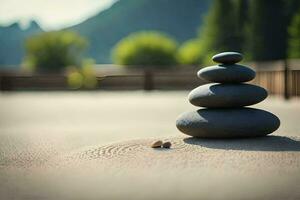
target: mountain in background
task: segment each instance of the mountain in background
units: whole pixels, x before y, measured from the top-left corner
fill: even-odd
[[[110,63],[110,53],[115,44],[124,37],[133,32],[144,30],[156,30],[165,32],[176,39],[180,43],[196,36],[199,26],[201,26],[203,17],[209,9],[211,0],[118,0],[111,7],[88,19],[81,23],[71,27],[66,28],[66,30],[74,30],[88,39],[90,45],[87,51],[86,56],[90,57],[95,59],[97,63]],[[0,27],[0,67],[20,64],[24,56],[24,42],[27,37],[33,34],[38,33],[43,31],[35,21],[32,21],[30,25],[26,30],[22,30],[17,23],[4,27]]]
[[[188,39],[195,37],[199,27],[202,23],[203,16],[205,15],[209,8],[211,0],[119,0],[109,8],[101,12],[97,15],[75,26],[68,28],[75,31],[89,39],[90,45],[87,54],[87,56],[94,58],[97,63],[110,63],[110,53],[115,44],[124,37],[133,32],[144,30],[157,30],[165,32],[176,39],[178,42],[182,42]]]
[[[9,67],[11,65],[17,65],[21,63],[24,56],[24,42],[26,38],[32,35],[43,31],[40,27],[35,21],[31,21],[29,26],[25,30],[21,29],[18,23],[14,23],[8,26],[0,26],[0,65]]]

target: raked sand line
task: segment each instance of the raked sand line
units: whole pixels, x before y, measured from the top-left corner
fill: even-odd
[[[151,143],[158,139],[148,139],[134,140],[122,142],[104,146],[93,146],[78,150],[59,157],[55,163],[63,167],[83,165],[87,165],[94,168],[110,168],[119,167],[123,170],[130,169],[137,169],[141,170],[148,169],[157,169],[192,168],[223,169],[232,169],[243,172],[255,171],[259,172],[263,169],[274,169],[281,172],[292,170],[300,170],[300,137],[271,136],[247,139],[222,140],[204,139],[197,139],[189,137],[182,136],[169,138],[159,138],[165,141],[170,141],[173,146],[169,149],[155,149],[151,148]]]

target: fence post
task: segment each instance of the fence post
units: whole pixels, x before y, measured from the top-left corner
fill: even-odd
[[[12,87],[12,82],[10,77],[5,75],[1,75],[0,78],[0,91],[8,91],[12,90],[13,86]]]
[[[290,83],[289,85],[290,82],[289,77],[290,79],[289,72],[288,62],[285,58],[283,62],[284,62],[284,97],[287,101],[290,97],[289,90]]]
[[[152,70],[150,69],[145,69],[144,72],[144,90],[149,91],[154,89],[153,74]]]

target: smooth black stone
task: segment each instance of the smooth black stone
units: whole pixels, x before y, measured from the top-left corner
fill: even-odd
[[[191,91],[188,97],[190,103],[196,106],[214,108],[219,108],[238,107],[247,106],[255,104],[260,102],[264,100],[268,95],[267,91],[265,89],[255,85],[247,84],[227,84],[209,83],[211,84],[206,84],[198,87]]]
[[[238,108],[236,109],[200,109],[195,111],[184,113],[180,115],[176,122],[177,128],[182,132],[188,135],[196,137],[209,138],[230,138],[251,137],[264,136],[269,134],[273,132],[279,128],[280,124],[280,120],[273,114],[269,112],[263,110],[251,108]]]
[[[220,65],[210,66],[199,70],[197,74],[199,78],[210,82],[223,83],[238,83],[250,81],[254,79],[256,74],[255,71],[245,66],[236,64],[229,65],[225,65],[221,64]]]
[[[214,62],[226,64],[232,64],[240,62],[243,58],[243,55],[237,52],[222,52],[224,53],[220,53],[213,56],[212,59]]]

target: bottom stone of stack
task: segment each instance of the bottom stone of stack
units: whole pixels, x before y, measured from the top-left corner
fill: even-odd
[[[176,121],[176,125],[179,130],[184,133],[191,136],[205,138],[230,138],[251,137],[264,136],[269,134],[273,132],[280,127],[280,121],[278,117],[271,113],[263,110],[251,108],[247,108],[243,108],[225,109],[200,109],[195,111],[183,113]]]

